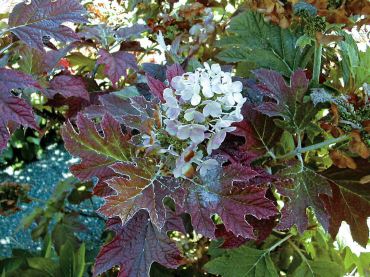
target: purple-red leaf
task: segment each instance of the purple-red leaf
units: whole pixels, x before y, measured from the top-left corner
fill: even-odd
[[[149,134],[155,124],[158,127],[161,121],[159,117],[159,113],[158,100],[147,101],[143,96],[132,97],[126,100],[111,94],[100,96],[99,98],[101,105],[92,106],[88,107],[85,111],[89,118],[100,118],[106,113],[110,113],[117,121],[129,128],[138,130],[143,133]]]
[[[138,70],[136,59],[134,55],[123,51],[113,52],[115,53],[110,53],[103,49],[98,52],[100,56],[97,62],[98,64],[102,64],[105,66],[104,70],[104,74],[109,77],[114,87],[122,76],[127,76],[127,70],[130,69]]]
[[[172,177],[163,177],[157,175],[156,164],[147,159],[135,159],[136,164],[132,163],[117,163],[111,166],[118,176],[105,181],[109,186],[115,190],[116,194],[105,198],[105,203],[98,211],[108,217],[114,217],[118,216],[125,225],[140,209],[146,209],[149,213],[151,220],[156,227],[160,229],[163,227],[166,220],[166,209],[163,202],[165,197],[171,197],[180,202],[184,194],[184,190],[179,180]]]
[[[286,188],[284,187],[280,188],[280,192],[284,195],[288,196],[289,200],[285,205],[282,211],[282,217],[277,228],[281,230],[288,229],[294,225],[296,225],[298,229],[301,233],[307,229],[308,225],[308,221],[306,213],[308,208],[311,207],[315,214],[318,220],[326,231],[329,227],[329,219],[323,203],[319,195],[326,195],[331,196],[331,188],[326,178],[315,172],[310,169],[303,167],[299,164],[288,167],[280,172],[281,176],[284,178],[289,178],[291,181],[292,188]]]
[[[163,94],[163,90],[167,87],[166,86],[163,82],[152,77],[148,74],[146,74],[147,82],[148,85],[151,93],[153,94],[153,96],[159,99],[163,102],[164,102]]]
[[[41,89],[38,83],[30,76],[21,72],[9,69],[1,68],[0,71],[0,111],[1,115],[0,124],[0,151],[5,148],[10,137],[10,132],[8,128],[9,122],[14,122],[18,124],[36,129],[38,129],[31,106],[24,100],[11,94],[11,89],[19,89],[31,87],[37,89]]]
[[[160,264],[169,268],[176,268],[182,264],[182,259],[175,243],[171,242],[166,233],[162,233],[152,224],[146,211],[140,210],[124,227],[119,219],[111,219],[108,223],[108,228],[116,231],[116,237],[109,243],[102,248],[96,259],[94,270],[94,276],[100,275],[114,266],[120,266],[119,277],[145,277],[149,276],[150,268],[153,262],[157,262]]]
[[[369,238],[369,229],[367,223],[367,218],[370,217],[370,203],[359,195],[338,186],[331,182],[332,193],[332,197],[325,195],[321,196],[325,204],[325,207],[329,214],[330,218],[329,233],[335,238],[341,225],[342,221],[346,221],[350,228],[353,239],[365,248]]]
[[[147,72],[146,76],[148,85],[151,93],[157,98],[164,102],[163,94],[163,90],[167,88],[167,86],[161,81],[157,79],[156,79],[149,74]],[[184,72],[180,64],[174,64],[172,65],[167,67],[166,73],[166,77],[169,84],[171,84],[171,81],[174,77],[182,75]]]
[[[147,25],[139,24],[134,24],[133,26],[127,27],[123,27],[118,29],[115,33],[119,38],[126,39],[139,37],[141,34],[142,33],[149,30],[150,29]]]
[[[90,120],[80,113],[77,118],[77,125],[79,132],[77,133],[70,121],[66,123],[62,130],[62,134],[66,148],[72,155],[80,157],[81,161],[80,163],[72,166],[71,170],[74,175],[82,180],[88,180],[95,176],[99,178],[113,175],[113,171],[109,166],[117,162],[127,161],[131,160],[131,156],[134,152],[134,146],[127,141],[131,138],[128,136],[123,134],[120,125],[111,115],[107,114],[104,116],[100,124],[103,134],[100,134],[97,129],[94,122]]]
[[[302,131],[308,126],[317,111],[314,107],[311,102],[304,103],[303,98],[308,89],[309,80],[307,79],[304,70],[296,70],[291,76],[290,85],[287,85],[282,75],[275,71],[263,69],[253,71],[260,83],[258,87],[261,94],[275,100],[271,102],[264,102],[256,108],[258,111],[271,117],[282,117],[285,121],[274,121],[281,127],[283,127],[292,132]]]
[[[10,31],[16,35],[19,39],[23,41],[31,47],[43,51],[43,37],[51,37],[59,41],[66,42],[74,41],[79,39],[78,35],[71,29],[61,24],[68,22],[80,23],[87,22],[83,15],[85,11],[81,4],[76,0],[60,0],[56,1],[44,0],[33,0],[28,4],[23,2],[16,5],[9,17],[9,21]]]
[[[245,138],[245,143],[240,149],[245,151],[251,155],[263,155],[270,152],[276,141],[280,139],[281,134],[281,130],[277,128],[272,119],[266,116],[255,110],[255,106],[249,104],[245,104],[242,109],[243,121],[233,124],[237,128],[234,134]]]
[[[170,85],[172,80],[172,79],[177,76],[180,76],[185,73],[183,69],[180,64],[175,63],[175,64],[172,65],[167,67],[166,73],[166,77],[169,83]]]
[[[48,97],[53,98],[57,94],[59,94],[66,98],[75,97],[84,99],[88,101],[90,100],[89,94],[86,88],[86,85],[84,81],[81,77],[69,75],[58,75],[53,78],[50,82],[50,86],[47,91]]]
[[[270,217],[276,215],[277,211],[274,202],[265,197],[267,189],[263,187],[256,186],[249,184],[243,187],[242,182],[250,183],[259,174],[249,167],[245,167],[236,165],[230,165],[225,167],[218,166],[208,170],[207,174],[201,177],[199,181],[194,180],[184,182],[187,192],[184,204],[180,209],[185,212],[191,215],[193,227],[198,232],[210,238],[215,238],[215,231],[216,227],[211,217],[215,214],[219,215],[223,222],[227,231],[231,231],[236,236],[241,236],[245,238],[255,238],[253,231],[253,227],[244,219],[247,214],[252,215],[258,219]],[[238,185],[233,184],[238,182]]]

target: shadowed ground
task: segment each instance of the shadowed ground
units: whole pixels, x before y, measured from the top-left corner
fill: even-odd
[[[46,200],[51,196],[57,183],[69,176],[68,169],[71,164],[75,162],[62,146],[55,146],[48,148],[39,161],[28,164],[21,170],[10,175],[4,172],[0,172],[0,183],[6,181],[11,181],[29,184],[30,188],[29,194],[32,198],[41,200],[42,201],[33,201],[30,203],[21,205],[21,211],[6,217],[0,216],[0,256],[11,256],[11,248],[18,248],[35,250],[40,249],[40,243],[32,240],[30,235],[32,227],[27,230],[18,227],[23,217],[30,214],[36,207],[43,207],[42,200]],[[81,222],[86,225],[87,230],[81,237],[86,243],[87,248],[100,242],[100,236],[103,226],[103,222],[97,218],[85,217],[81,217]],[[78,208],[84,212],[90,213],[99,206],[93,207],[90,201],[84,201]],[[98,198],[93,201],[97,203]]]

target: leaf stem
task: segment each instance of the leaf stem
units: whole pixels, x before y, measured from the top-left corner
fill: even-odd
[[[315,49],[314,54],[314,59],[313,72],[312,79],[311,81],[313,85],[318,85],[319,83],[320,76],[321,72],[321,66],[322,48],[322,44],[316,40],[315,41],[315,46],[314,44]]]
[[[280,240],[270,247],[269,247],[267,252],[271,252],[272,251],[276,248],[282,244],[286,241],[293,236],[293,234],[289,234],[289,235]]]
[[[337,138],[326,140],[322,142],[305,147],[301,148],[298,144],[298,147],[292,151],[288,152],[288,153],[281,156],[277,156],[276,159],[286,159],[291,158],[300,154],[310,151],[316,150],[332,144],[335,144],[350,139],[350,137],[349,135],[345,135]]]
[[[312,273],[314,272],[310,265],[308,260],[296,244],[291,241],[288,241],[288,242],[299,255],[304,262],[305,262]]]
[[[302,141],[301,134],[299,131],[297,135],[298,136],[297,138],[298,142],[297,140],[297,146],[296,151],[297,149],[297,153],[296,155],[301,165],[301,169],[300,172],[302,172],[304,168],[304,163],[302,157]]]

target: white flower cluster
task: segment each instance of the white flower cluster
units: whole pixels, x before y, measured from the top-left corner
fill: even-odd
[[[241,111],[242,106],[246,100],[241,94],[242,88],[242,83],[238,81],[233,82],[230,73],[222,71],[220,65],[214,64],[210,67],[206,62],[203,69],[199,68],[193,73],[185,73],[181,76],[174,77],[171,82],[171,88],[166,88],[163,93],[165,102],[163,105],[165,130],[172,136],[182,141],[187,142],[188,147],[180,154],[177,160],[174,174],[176,177],[184,175],[191,166],[192,162],[202,164],[203,153],[197,147],[207,139],[207,144],[206,151],[208,155],[214,150],[219,148],[226,136],[226,133],[234,131],[236,127],[231,127],[232,123],[241,121],[243,118]],[[187,157],[189,152],[194,153],[191,159]]]

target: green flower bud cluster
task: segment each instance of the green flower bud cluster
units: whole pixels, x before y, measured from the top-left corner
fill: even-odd
[[[305,10],[300,10],[297,14],[301,19],[301,21],[303,26],[303,30],[306,35],[313,37],[315,37],[316,32],[324,32],[326,29],[326,21],[324,17],[318,16],[312,16],[309,12]]]
[[[158,132],[156,135],[156,137],[159,142],[161,146],[166,148],[171,145],[176,152],[180,153],[185,149],[188,147],[188,143],[185,141],[183,141],[174,136],[169,135],[166,131],[162,130],[158,130]]]
[[[342,99],[336,99],[335,103],[336,102],[340,116],[341,127],[344,131],[349,132],[355,129],[359,129],[361,133],[361,136],[369,148],[370,146],[370,135],[363,129],[362,122],[370,118],[370,104],[367,104],[357,109],[350,103]]]

